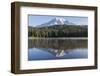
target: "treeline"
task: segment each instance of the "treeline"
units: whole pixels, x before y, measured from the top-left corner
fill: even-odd
[[[88,35],[87,30],[88,32],[87,26],[82,26],[68,25],[70,26],[66,25],[61,26],[63,25],[56,25],[52,26],[39,28],[35,28],[31,27],[28,28],[28,36],[31,37],[87,37]]]

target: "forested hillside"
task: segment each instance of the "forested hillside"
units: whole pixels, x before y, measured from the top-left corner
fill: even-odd
[[[88,35],[88,29],[87,25],[53,25],[53,26],[39,27],[32,27],[28,26],[28,37],[46,37],[44,38],[51,37],[87,37]]]

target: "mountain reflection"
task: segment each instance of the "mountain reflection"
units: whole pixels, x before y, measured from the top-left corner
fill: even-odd
[[[74,49],[80,49],[84,48],[82,49],[87,48],[87,39],[29,39],[28,42],[28,47],[29,49],[34,48],[40,49],[41,50],[45,52],[47,52],[57,57],[62,57],[71,52],[72,51],[74,51]]]

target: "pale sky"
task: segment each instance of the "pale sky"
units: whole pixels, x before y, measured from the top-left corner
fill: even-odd
[[[52,16],[38,15],[29,15],[28,18],[29,23],[28,21],[29,24],[27,25],[32,26],[37,26],[47,22],[53,19],[58,17],[59,18],[63,18],[68,21],[75,24],[80,25],[88,25],[88,17],[84,17],[70,16]]]

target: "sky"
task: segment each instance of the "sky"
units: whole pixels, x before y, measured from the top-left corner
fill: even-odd
[[[80,25],[88,25],[88,17],[84,17],[70,16],[53,16],[39,15],[28,15],[28,26],[32,26],[35,27],[42,24],[50,21],[55,18],[63,18],[72,23]]]

